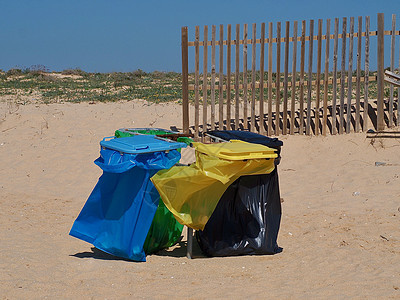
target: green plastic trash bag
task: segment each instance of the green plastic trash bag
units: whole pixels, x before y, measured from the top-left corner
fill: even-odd
[[[188,137],[178,137],[177,140],[177,142],[182,142],[189,146],[192,142],[193,144],[193,139],[192,139]]]
[[[158,128],[123,128],[115,131],[115,135],[117,138],[120,137],[127,137],[132,135],[136,133],[150,135],[157,135],[172,134],[177,133],[172,131]]]
[[[154,217],[143,247],[146,254],[151,254],[156,252],[162,249],[167,248],[172,246],[178,242],[181,236],[183,228],[183,225],[176,221],[172,214],[165,205],[160,198],[159,204]]]

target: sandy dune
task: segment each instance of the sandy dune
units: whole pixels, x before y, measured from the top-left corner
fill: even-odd
[[[113,135],[114,130],[123,127],[181,127],[181,107],[176,104],[152,104],[142,101],[103,103],[16,105],[6,101],[0,104],[0,299],[62,298],[77,299],[189,298],[194,299],[219,298],[238,298],[263,299],[275,297],[288,298],[386,298],[400,299],[400,139],[369,139],[365,133],[323,137],[287,136],[281,138],[284,143],[279,171],[281,195],[284,200],[281,228],[278,241],[284,252],[273,256],[253,256],[218,258],[205,258],[195,244],[195,259],[187,260],[185,241],[173,248],[148,257],[145,264],[116,259],[98,251],[89,244],[69,236],[68,231],[102,172],[93,162],[98,156],[100,138]],[[375,166],[375,162],[385,162],[392,165]]]

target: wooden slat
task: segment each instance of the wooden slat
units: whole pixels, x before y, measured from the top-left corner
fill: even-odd
[[[202,87],[203,93],[203,137],[204,140],[204,134],[207,130],[207,65],[208,57],[207,59],[208,53],[208,46],[204,47],[203,48],[203,83]],[[207,41],[208,37],[208,25],[204,26],[204,41]]]
[[[273,24],[271,21],[269,24],[269,33],[268,54],[268,135],[270,136],[272,133],[272,104],[273,100],[272,87],[272,60],[273,56],[272,49],[273,42],[272,44],[273,32]]]
[[[324,89],[323,110],[323,114],[322,129],[322,133],[325,137],[326,135],[327,121],[328,108],[327,110],[328,98],[328,90],[329,70],[329,57],[330,43],[330,39],[327,39],[325,45],[325,57],[324,78]],[[330,19],[326,19],[326,33],[329,37],[330,33]]]
[[[357,49],[357,72],[356,93],[356,103],[355,124],[355,132],[359,132],[360,130],[360,99],[361,79],[361,52],[362,40],[361,36],[362,28],[362,18],[360,15],[358,18],[358,28]]]
[[[400,126],[400,86],[397,91],[398,92],[397,96],[398,94],[397,101],[397,120],[396,125],[399,126]],[[399,56],[399,64],[398,66],[400,70],[400,54]],[[400,51],[400,46],[399,49]],[[400,42],[399,43],[400,45]]]
[[[235,52],[235,125],[234,129],[238,131],[239,125],[239,98],[239,94],[240,76],[239,78],[240,68],[239,62],[240,54],[239,52],[240,48],[240,44],[236,42],[237,41],[240,39],[240,24],[236,24],[236,38],[235,43],[236,43]]]
[[[347,97],[346,122],[346,133],[350,133],[351,121],[351,114],[352,90],[352,84],[353,62],[353,56],[354,48],[353,50],[354,40],[354,17],[350,17],[350,28],[349,49],[349,54],[348,75],[348,93]]]
[[[281,54],[281,22],[277,22],[277,40],[278,40],[276,48],[277,53],[276,56],[277,57],[276,64],[276,81],[275,85],[276,91],[276,102],[275,121],[275,135],[279,136],[280,132],[280,101],[281,103],[280,94],[280,81],[281,73],[280,75]],[[273,85],[272,78],[272,73],[271,75],[271,80],[268,80],[271,82],[271,86],[268,87],[270,88],[272,92]]]
[[[317,76],[316,97],[315,118],[315,134],[319,136],[320,130],[320,120],[319,116],[320,112],[320,86],[321,68],[322,46],[322,19],[318,19],[318,31],[317,42],[318,40],[317,49]]]
[[[199,26],[195,26],[195,44],[196,42],[195,51],[195,137],[194,135],[195,140],[198,140],[199,136]]]
[[[339,134],[343,134],[344,120],[344,108],[345,86],[345,82],[346,60],[346,39],[347,23],[347,19],[345,16],[342,23],[343,27],[342,42],[342,50],[341,71],[341,76],[340,103],[339,124]]]
[[[189,108],[188,77],[188,27],[182,27],[181,32],[181,37],[182,45],[181,43],[182,51],[182,104],[183,112],[182,110],[183,118],[183,129],[184,133],[189,133]]]
[[[247,87],[248,83],[247,76],[247,44],[244,44],[243,47],[243,87],[244,85],[243,92],[243,106],[244,104],[243,113],[243,123],[244,129],[248,129],[248,104],[247,93],[248,89]],[[248,25],[244,23],[243,30],[243,39],[247,41],[247,35]]]
[[[290,22],[286,20],[285,35],[285,47],[284,68],[284,86],[283,107],[283,115],[282,122],[283,126],[282,128],[282,132],[285,136],[287,134],[287,130],[288,124],[287,125],[288,107],[288,77],[289,55],[289,38]]]
[[[313,52],[313,39],[310,38],[309,45],[309,49],[308,70],[308,78],[307,105],[307,113],[306,134],[310,136],[311,130],[311,115],[312,95],[312,88],[311,84],[312,78],[312,72]],[[310,20],[310,32],[309,36],[311,37],[313,36],[314,26],[314,20]]]
[[[400,81],[398,81],[390,77],[386,76],[384,76],[384,81],[385,81],[391,84],[391,86],[393,86],[400,87]]]
[[[296,107],[295,103],[296,99],[296,75],[297,53],[297,43],[298,25],[297,21],[294,21],[293,34],[293,40],[292,63],[292,84],[291,105],[291,109],[290,113],[291,117],[290,122],[290,134],[293,135],[294,133],[295,122],[296,114],[295,107]]]
[[[216,26],[212,24],[212,36],[211,57],[211,130],[215,130],[215,89],[216,69],[215,57],[216,51],[216,44],[215,46],[216,38]]]
[[[218,129],[221,130],[223,129],[223,113],[224,101],[223,90],[224,82],[223,67],[223,63],[224,55],[223,42],[222,44],[223,38],[224,27],[221,23],[219,30],[220,37],[219,56],[219,125]]]
[[[259,112],[260,114],[260,120],[259,131],[260,135],[265,133],[264,124],[264,89],[262,88],[264,85],[264,63],[265,47],[264,43],[265,39],[265,23],[261,23],[261,37],[260,58],[260,94],[259,104],[260,106]]]
[[[231,24],[228,24],[227,27],[227,74],[226,93],[227,97],[226,101],[227,111],[227,115],[226,126],[227,130],[231,130]]]
[[[251,78],[252,82],[251,87],[252,94],[251,105],[251,124],[250,131],[254,132],[255,130],[255,107],[256,87],[256,25],[254,22],[252,25],[252,42],[253,40],[252,47],[252,69]]]
[[[394,69],[395,51],[395,36],[396,20],[396,16],[394,13],[392,16],[392,27],[391,44],[390,69],[393,73]],[[393,111],[394,99],[393,101],[394,95],[394,86],[390,84],[390,89],[389,108],[389,127],[393,127],[394,122],[393,117],[394,119]]]
[[[365,37],[365,75],[364,80],[365,78],[364,91],[364,101],[363,108],[364,106],[363,117],[363,131],[366,131],[368,128],[368,111],[369,103],[368,105],[369,81],[369,52],[370,44],[369,33]],[[370,21],[370,17],[366,15],[365,20],[365,29],[367,33],[369,32]]]
[[[369,76],[368,80],[371,82],[377,82],[377,76]],[[317,83],[317,81],[312,79],[311,84],[312,87],[316,87]],[[268,80],[263,83],[264,90],[268,88]],[[357,81],[357,77],[352,77],[351,79],[352,83],[356,83]],[[189,84],[189,90],[195,91],[194,90],[195,85],[191,84],[190,86]],[[272,84],[272,88],[277,88],[278,86],[273,80]],[[333,82],[333,78],[329,78],[328,83],[329,85],[334,83]],[[288,87],[291,88],[292,86],[292,82],[288,80]],[[300,82],[296,80],[296,87],[300,87]],[[249,90],[253,86],[250,82],[247,86]],[[255,85],[256,89],[260,87],[260,83],[255,82],[257,83]],[[241,84],[240,83],[239,88],[239,89],[243,89],[245,85]],[[324,79],[321,79],[319,84],[322,85],[324,84]],[[341,80],[342,79],[337,79],[336,84],[340,84]],[[308,85],[309,81],[305,80],[303,85]],[[283,82],[280,82],[280,88],[283,88],[284,86]],[[209,83],[207,86],[207,90],[211,90],[211,87]],[[359,79],[361,80],[359,81],[364,82],[365,78],[364,77]],[[347,76],[345,76],[345,77],[345,82],[349,81]],[[225,92],[226,88],[226,85],[223,85],[223,89]],[[218,85],[216,83],[215,88],[218,89]],[[202,89],[202,85],[199,85],[199,88]]]
[[[300,74],[300,78],[299,105],[300,107],[299,112],[299,119],[300,123],[299,128],[299,132],[301,135],[304,134],[304,82],[305,60],[305,40],[306,26],[306,22],[304,19],[302,22],[301,47],[301,53]]]
[[[333,83],[332,90],[333,88],[332,97],[332,134],[337,134],[337,81],[337,73],[338,51],[338,37],[339,23],[339,19],[335,17],[334,32],[334,41],[333,68]]]
[[[391,79],[400,80],[400,75],[387,70],[385,71],[385,75],[388,75],[386,76],[393,78]]]
[[[380,131],[384,130],[385,126],[384,119],[384,13],[378,13],[378,31],[377,46],[378,50],[377,52],[378,64],[377,70],[378,80],[377,85],[378,83],[377,94],[377,127],[376,129]]]
[[[366,31],[361,33],[361,36],[364,37],[368,34],[370,36],[377,36],[377,31]],[[246,40],[240,40],[239,43],[240,45],[247,44],[252,44],[252,39],[248,39]],[[325,35],[322,35],[322,40],[330,39],[334,39],[334,35],[333,34],[329,36]],[[281,40],[277,39],[278,38],[273,38],[272,41],[274,43],[281,42],[281,43],[285,41],[285,38],[281,38]],[[388,36],[392,35],[392,31],[390,30],[388,31],[384,31],[384,36]],[[188,46],[195,46],[195,42],[194,41],[190,41],[189,43],[188,41]],[[256,39],[256,44],[260,44],[261,43],[261,39]],[[400,35],[400,31],[398,29],[396,32],[395,30],[395,35]],[[342,39],[343,35],[344,34],[338,34],[338,38]],[[318,36],[313,36],[312,39],[314,40],[318,40]],[[222,44],[227,46],[227,40],[224,40]],[[294,41],[293,37],[289,37],[289,41],[292,42]],[[216,44],[218,47],[221,43],[222,42],[218,41],[217,40]],[[264,40],[264,43],[269,43],[268,38]],[[206,45],[211,46],[211,41],[208,41]],[[346,33],[346,38],[350,37],[350,33]],[[359,37],[358,33],[354,33],[354,37]],[[306,36],[306,41],[310,40],[310,36]],[[299,36],[296,41],[301,42],[301,38]],[[232,41],[231,45],[236,45],[236,41]],[[199,46],[204,46],[204,42],[200,42]]]

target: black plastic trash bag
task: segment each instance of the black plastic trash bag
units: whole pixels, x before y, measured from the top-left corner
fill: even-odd
[[[228,188],[219,201],[215,210],[206,225],[203,231],[196,231],[196,237],[202,251],[209,256],[226,256],[256,254],[274,254],[280,252],[281,248],[278,247],[277,240],[281,217],[281,208],[278,177],[276,169],[269,174],[263,175],[253,175],[243,176],[238,179]]]
[[[276,242],[280,226],[281,216],[281,208],[278,173],[276,168],[269,174],[242,176],[229,186],[219,201],[216,208],[205,226],[204,231],[196,231],[196,237],[200,247],[207,256],[227,256],[261,254],[274,254],[282,251]],[[281,141],[253,133],[240,131],[213,131],[208,133],[215,137],[226,140],[236,139],[268,146],[279,151],[283,144]]]

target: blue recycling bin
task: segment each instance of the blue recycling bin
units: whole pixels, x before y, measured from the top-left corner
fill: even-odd
[[[104,138],[100,143],[100,157],[93,162],[102,169],[103,173],[76,220],[71,228],[70,235],[90,243],[99,249],[112,255],[136,261],[146,261],[143,246],[159,203],[159,193],[149,179],[160,170],[168,169],[180,160],[180,154],[176,149],[186,147],[186,143],[180,143],[148,135],[136,135],[122,138]]]

